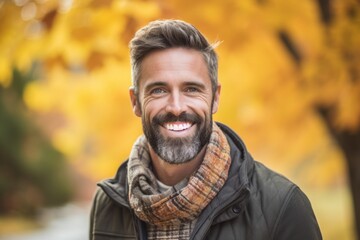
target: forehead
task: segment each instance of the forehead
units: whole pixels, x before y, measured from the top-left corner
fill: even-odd
[[[169,48],[171,49],[159,50],[153,51],[144,58],[141,64],[141,69],[140,80],[139,84],[140,86],[149,81],[167,81],[171,82],[177,80],[185,80],[189,81],[194,80],[199,80],[204,81],[204,84],[210,83],[207,65],[201,52],[193,49],[181,48]]]

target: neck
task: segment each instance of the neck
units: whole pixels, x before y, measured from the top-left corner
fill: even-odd
[[[160,181],[165,184],[169,186],[173,186],[189,176],[198,169],[202,162],[205,154],[206,146],[204,146],[200,152],[194,158],[189,161],[185,163],[179,164],[172,164],[165,161],[158,156],[153,149],[149,145],[151,159],[154,171],[154,173],[158,179]]]

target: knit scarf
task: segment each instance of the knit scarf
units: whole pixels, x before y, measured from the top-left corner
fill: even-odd
[[[129,159],[128,168],[129,200],[131,207],[139,218],[147,223],[148,239],[188,239],[192,230],[194,223],[201,212],[218,193],[226,181],[231,161],[230,156],[230,148],[226,138],[218,126],[214,123],[213,128],[203,161],[199,168],[195,171],[193,175],[177,184],[163,193],[160,193],[155,176],[151,169],[151,161],[147,141],[145,136],[140,136],[135,143],[133,147]]]

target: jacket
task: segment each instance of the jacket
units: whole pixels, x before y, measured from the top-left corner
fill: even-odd
[[[310,203],[308,199],[298,186],[279,174],[272,171],[259,162],[253,160],[240,139],[231,129],[222,124],[218,123],[230,143],[232,161],[227,181],[218,194],[201,213],[198,218],[190,239],[195,240],[206,239],[213,240],[218,239],[231,240],[235,239],[244,240],[317,240],[322,239],[321,233]],[[94,198],[90,220],[90,240],[98,240],[137,239],[146,240],[146,224],[136,217],[128,204],[127,160],[119,168],[115,178],[106,180],[98,183],[98,188]]]

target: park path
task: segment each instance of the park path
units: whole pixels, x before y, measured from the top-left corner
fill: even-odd
[[[44,227],[30,232],[19,234],[13,234],[5,236],[0,236],[0,240],[84,240],[88,239],[89,215],[90,209],[89,204],[69,204],[65,206],[60,208],[43,210],[44,212],[41,217],[41,222]]]

